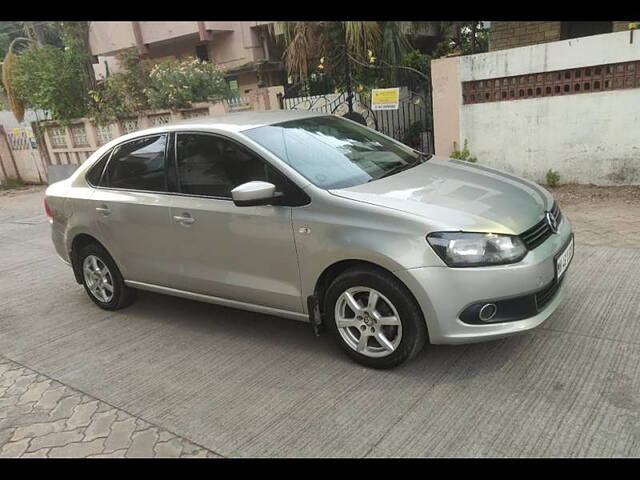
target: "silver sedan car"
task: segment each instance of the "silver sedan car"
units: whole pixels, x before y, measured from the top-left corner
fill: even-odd
[[[310,322],[316,332],[328,329],[349,357],[371,368],[391,368],[415,356],[427,341],[433,344],[456,344],[496,339],[537,327],[559,307],[566,272],[573,255],[573,236],[570,223],[548,191],[532,182],[484,166],[422,153],[348,119],[312,112],[282,111],[238,114],[191,120],[125,135],[101,147],[69,178],[48,187],[44,204],[51,223],[53,243],[60,257],[72,267],[76,279],[100,308],[114,310],[127,306],[140,289]]]

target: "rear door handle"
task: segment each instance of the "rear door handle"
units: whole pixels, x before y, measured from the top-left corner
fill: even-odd
[[[105,216],[107,216],[111,214],[112,213],[110,209],[105,205],[101,205],[103,206],[96,207],[96,211],[100,212],[101,213]]]
[[[194,223],[195,219],[185,212],[182,216],[173,216],[173,219],[183,225],[190,225]]]

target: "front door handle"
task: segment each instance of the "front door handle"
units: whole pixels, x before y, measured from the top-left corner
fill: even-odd
[[[105,205],[100,205],[102,206],[96,207],[96,211],[97,211],[101,213],[105,216],[107,216],[111,214],[112,213],[110,209]]]
[[[173,216],[173,219],[181,224],[186,226],[189,225],[193,224],[196,220],[187,213],[185,213],[181,216]]]

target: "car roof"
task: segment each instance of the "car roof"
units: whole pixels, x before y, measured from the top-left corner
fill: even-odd
[[[253,111],[226,113],[222,115],[201,117],[186,119],[154,127],[139,130],[120,136],[108,142],[99,149],[100,154],[115,146],[141,137],[168,132],[193,129],[204,130],[210,128],[217,131],[238,132],[254,128],[292,120],[314,117],[328,116],[328,113],[303,110],[278,110],[274,111],[263,111],[259,112]]]
[[[218,129],[239,132],[245,130],[292,120],[330,115],[326,113],[304,110],[277,110],[273,111],[252,111],[228,113],[223,115],[200,117],[172,122],[165,126],[174,126],[182,128],[187,128],[191,126],[198,127],[209,126]]]

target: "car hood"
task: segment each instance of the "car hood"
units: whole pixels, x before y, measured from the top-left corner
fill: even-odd
[[[349,188],[330,190],[332,194],[353,200],[369,203],[418,215],[426,219],[437,229],[520,234],[542,219],[545,211],[551,209],[554,199],[546,190],[534,183],[501,171],[471,163],[434,156],[425,163],[391,176]]]

